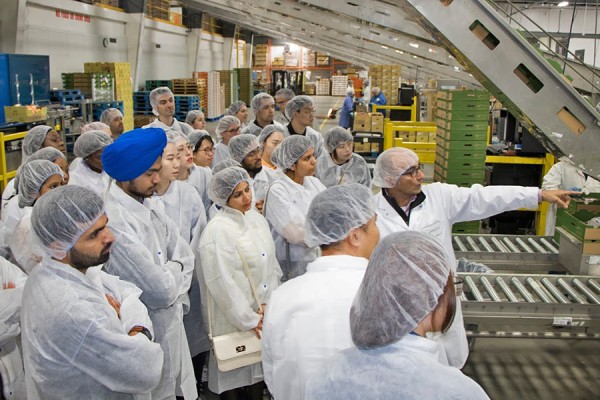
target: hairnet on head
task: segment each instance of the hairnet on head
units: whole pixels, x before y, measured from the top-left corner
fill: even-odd
[[[256,136],[252,134],[240,134],[240,135],[233,137],[229,143],[229,148],[232,159],[236,161],[241,163],[244,158],[251,152],[259,148],[259,144],[258,140]]]
[[[77,157],[85,158],[97,151],[104,148],[112,142],[112,140],[105,132],[96,130],[98,131],[91,131],[84,133],[78,137],[74,145],[74,155]]]
[[[416,166],[419,162],[418,155],[413,151],[409,149],[398,147],[394,147],[385,151],[377,157],[373,173],[373,177],[372,184],[382,188],[393,188],[402,174],[406,172],[410,167]]]
[[[443,247],[430,236],[422,233],[411,231],[404,231],[390,234],[382,240],[373,251],[364,277],[354,300],[350,313],[351,336],[357,348],[365,349],[381,347],[396,342],[415,328],[437,306],[439,298],[442,294],[450,273],[450,260]]]
[[[188,135],[188,139],[191,145],[195,148],[196,148],[201,141],[206,137],[210,137],[210,135],[208,131],[204,130],[194,130]]]
[[[274,99],[270,94],[263,92],[261,92],[254,96],[251,101],[251,107],[254,112],[256,112],[260,110],[262,106],[262,102],[264,99],[268,99],[270,103],[274,103]]]
[[[246,106],[245,102],[241,101],[238,100],[231,104],[227,110],[226,108],[224,115],[230,115],[234,116],[240,111],[243,106]]]
[[[186,123],[191,126],[198,116],[200,115],[204,116],[204,113],[200,110],[192,110],[188,112],[185,119],[185,123]]]
[[[375,95],[379,95],[381,92],[380,88],[375,86],[375,87],[372,88],[372,91]]]
[[[219,120],[218,124],[215,130],[215,134],[216,134],[219,140],[222,139],[222,133],[230,129],[231,125],[237,124],[236,125],[240,126],[241,124],[240,120],[237,117],[229,115],[225,116]]]
[[[287,88],[283,88],[279,90],[275,93],[276,98],[277,97],[284,97],[286,101],[294,97],[296,95],[295,94],[291,89]]]
[[[180,140],[183,139],[188,140],[183,134],[176,130],[169,128],[168,128],[165,133],[166,133],[167,141],[169,143],[175,143]]]
[[[29,156],[41,148],[48,132],[54,128],[46,125],[38,125],[29,130],[24,139],[23,138],[22,151],[23,158],[22,162],[26,162],[24,158]]]
[[[269,137],[275,132],[281,132],[283,135],[283,129],[274,124],[269,124],[263,128],[258,136],[258,141],[261,146],[264,146],[264,144]]]
[[[355,92],[353,88],[352,87],[348,87],[346,90],[346,94],[349,95],[354,95]]]
[[[57,259],[63,259],[81,236],[86,231],[104,214],[104,204],[102,198],[93,191],[89,189],[75,185],[67,185],[53,190],[42,197],[34,206],[31,217],[32,228],[43,250],[50,256]]]
[[[331,187],[320,193],[312,200],[307,214],[305,226],[305,242],[308,247],[320,246],[335,243],[346,238],[351,230],[364,225],[375,215],[371,191],[364,185],[356,183]]]
[[[18,206],[22,208],[33,205],[43,184],[45,183],[47,179],[53,175],[58,175],[63,177],[63,172],[57,165],[50,161],[44,160],[34,160],[28,162],[20,168],[18,186]]]
[[[285,108],[285,116],[291,120],[293,113],[300,111],[304,107],[308,105],[313,106],[314,103],[311,97],[303,95],[299,95],[291,99],[287,104]]]
[[[37,151],[30,156],[27,161],[40,160],[45,160],[49,161],[54,162],[58,159],[61,158],[66,160],[66,156],[62,152],[57,149],[53,147],[46,147]]]
[[[240,167],[241,169],[241,164],[231,158],[227,158],[217,163],[212,169],[212,175],[214,175],[219,172],[227,168],[234,167]]]
[[[336,148],[341,145],[348,142],[353,142],[353,137],[351,133],[347,130],[341,127],[334,127],[325,132],[324,136],[324,146],[328,153],[333,153]]]
[[[149,97],[150,103],[152,107],[152,111],[154,115],[158,115],[157,107],[158,105],[158,100],[160,96],[167,94],[173,96],[173,94],[170,88],[166,87],[158,87],[151,91]]]
[[[143,129],[139,128],[126,132],[119,136],[117,140],[106,147],[103,152],[101,157],[104,171],[111,177],[117,181],[130,181],[140,176],[150,168],[162,154],[167,142],[167,138],[164,130],[160,128],[149,128]]]
[[[247,172],[243,168],[234,166],[222,170],[213,175],[208,193],[209,198],[216,204],[221,207],[225,206],[229,198],[238,184],[244,181],[250,183],[250,178]]]
[[[85,125],[81,128],[81,133],[85,133],[91,131],[99,130],[103,131],[110,130],[110,127],[106,124],[102,122],[94,121],[96,122],[92,122]],[[107,131],[104,133],[108,135]]]
[[[115,108],[108,108],[102,112],[100,119],[101,122],[107,125],[110,125],[114,119],[119,117],[123,118],[123,115],[119,109]]]
[[[312,140],[305,136],[301,135],[293,135],[286,138],[273,152],[271,156],[271,161],[279,168],[283,170],[287,170],[301,158],[303,154],[307,152],[310,148],[314,146]]]

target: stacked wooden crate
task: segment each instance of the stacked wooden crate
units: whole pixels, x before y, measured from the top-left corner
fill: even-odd
[[[220,76],[219,72],[215,71],[211,71],[207,73],[208,75],[208,95],[207,104],[206,119],[216,119],[220,118],[223,114],[224,110],[221,103],[221,89]]]
[[[369,68],[369,75],[371,87],[379,87],[383,93],[387,100],[387,105],[394,105],[398,103],[398,88],[400,87],[401,69],[401,65],[371,65]]]
[[[170,20],[170,15],[169,17],[170,9],[170,0],[147,0],[146,5],[146,14],[150,17],[168,21]]]
[[[260,67],[267,66],[268,64],[268,45],[266,44],[257,44],[256,46],[255,44],[254,59],[254,66]]]
[[[346,95],[346,91],[348,87],[348,77],[345,75],[334,75],[333,77],[332,75],[331,95],[334,96],[344,96]]]

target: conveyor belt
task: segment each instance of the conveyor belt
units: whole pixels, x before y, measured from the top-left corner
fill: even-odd
[[[453,239],[453,245],[455,253],[457,259],[462,258],[482,263],[495,270],[508,270],[522,272],[535,272],[564,271],[565,269],[559,262],[558,258],[559,252],[558,244],[551,237],[507,235],[471,234],[454,234]]]
[[[588,276],[562,275],[480,274],[458,274],[463,280],[461,297],[464,319],[471,336],[536,337],[546,338],[557,337],[589,338],[596,339],[600,338],[600,278]]]

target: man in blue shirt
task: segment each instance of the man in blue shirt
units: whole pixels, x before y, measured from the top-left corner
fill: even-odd
[[[387,100],[383,93],[381,91],[379,87],[373,87],[372,92],[372,96],[369,103],[369,110],[372,111],[372,105],[376,105],[380,106],[383,105],[387,105]],[[378,110],[378,112],[381,112],[385,117],[385,110]]]

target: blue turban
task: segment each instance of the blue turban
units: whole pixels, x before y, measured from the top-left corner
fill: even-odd
[[[118,137],[116,141],[104,148],[101,158],[104,171],[111,177],[118,181],[123,182],[132,180],[137,178],[147,171],[162,154],[167,142],[167,137],[163,128],[149,128],[143,129],[139,128],[126,132]]]

